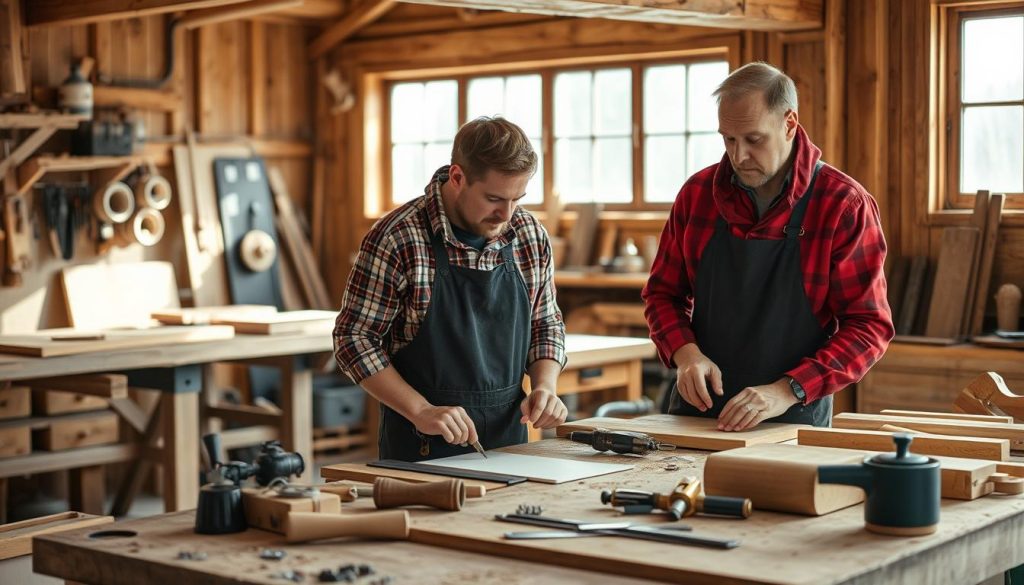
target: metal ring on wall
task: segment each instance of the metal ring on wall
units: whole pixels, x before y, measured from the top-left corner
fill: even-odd
[[[122,223],[131,218],[135,208],[135,200],[132,190],[123,182],[118,181],[109,183],[101,192],[93,193],[93,211],[102,222],[109,223]]]
[[[152,174],[147,174],[139,179],[135,185],[135,198],[138,207],[149,207],[158,210],[163,210],[169,205],[172,195],[172,191],[170,183],[166,178],[160,175]]]

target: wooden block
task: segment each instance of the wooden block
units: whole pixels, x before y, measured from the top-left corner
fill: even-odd
[[[980,422],[1013,423],[1014,419],[1010,416],[969,414],[921,411],[890,409],[882,409],[879,414],[895,416],[905,416],[921,418],[930,418],[952,420],[960,420]]]
[[[604,417],[584,419],[561,425],[555,430],[558,437],[566,437],[570,431],[581,431],[602,428],[613,430],[632,431],[645,433],[662,442],[674,444],[678,447],[716,451],[746,447],[757,444],[778,443],[796,438],[798,429],[807,426],[778,423],[763,423],[751,430],[742,432],[727,432],[717,430],[717,419],[659,414],[626,419]]]
[[[114,399],[127,398],[127,376],[122,374],[84,374],[44,378],[36,378],[25,382],[35,391],[49,391],[54,390]]]
[[[997,461],[1004,461],[1009,458],[1009,441],[1005,439],[977,438],[924,434],[914,434],[911,451],[925,455],[947,456]],[[892,432],[833,428],[803,428],[798,431],[797,443],[803,445],[887,452],[895,451]]]
[[[1018,424],[992,423],[879,415],[852,413],[844,413],[833,417],[833,427],[866,430],[878,430],[882,425],[889,424],[932,434],[1009,439],[1011,451],[1024,450],[1024,425]]]
[[[118,416],[112,412],[101,413],[57,418],[50,422],[49,426],[40,433],[40,440],[39,447],[44,450],[53,451],[89,446],[114,443],[118,441],[119,420]]]
[[[992,493],[994,487],[989,479],[997,470],[997,463],[992,461],[938,456],[941,469],[941,494],[943,498],[965,500],[971,500]]]
[[[246,521],[250,527],[257,528],[283,534],[283,525],[286,516],[293,512],[306,512],[341,513],[341,499],[337,494],[320,492],[315,503],[313,497],[303,498],[284,498],[262,493],[264,488],[243,488],[242,492]]]
[[[31,392],[28,386],[10,386],[12,387],[0,389],[0,419],[6,419],[23,417],[28,416],[31,412]]]
[[[914,334],[916,318],[927,278],[928,258],[919,256],[911,259],[904,296],[900,308],[899,318],[896,324],[896,333],[904,335]]]
[[[313,310],[302,310],[298,311],[287,311],[264,315],[229,316],[231,317],[216,316],[211,319],[213,323],[232,326],[237,333],[245,334],[272,335],[303,332],[312,327],[322,326],[329,329],[333,327],[337,315],[335,311]]]
[[[54,391],[44,391],[33,392],[32,402],[34,413],[38,416],[46,416],[107,409],[109,405],[108,401],[99,397],[70,392]]]
[[[865,452],[796,445],[758,445],[710,454],[706,461],[704,471],[704,488],[707,495],[751,498],[755,510],[768,510],[814,516],[822,515],[862,502],[865,496],[861,489],[849,486],[818,483],[818,469],[820,465],[861,463]]]
[[[121,327],[145,327],[151,323],[150,314],[156,310],[180,308],[174,265],[169,262],[152,261],[148,262],[133,262],[86,264],[63,269],[61,281],[64,289],[68,321],[71,326],[80,329],[103,329]]]
[[[29,426],[6,426],[0,428],[0,458],[13,457],[27,455],[31,450],[31,430]]]
[[[167,309],[151,313],[152,318],[162,323],[172,325],[207,325],[212,323],[214,319],[221,319],[242,316],[263,316],[277,313],[277,308],[270,305],[229,305],[216,307]]]
[[[963,333],[961,329],[965,309],[975,247],[979,238],[979,229],[972,227],[948,227],[943,229],[942,241],[933,289],[933,293],[929,309],[925,335],[931,337],[957,337]]]
[[[74,511],[70,511],[8,524],[0,525],[0,560],[31,554],[32,550],[32,537],[41,535],[94,526],[98,526],[113,523],[115,519],[111,516],[95,516]]]

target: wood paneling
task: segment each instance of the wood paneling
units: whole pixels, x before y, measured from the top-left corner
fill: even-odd
[[[239,3],[246,0],[76,0],[72,1],[62,0],[31,0],[26,3],[26,24],[30,26],[62,26],[79,25],[91,22],[119,20],[177,11],[221,6]]]

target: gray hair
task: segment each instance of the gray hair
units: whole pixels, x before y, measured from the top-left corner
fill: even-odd
[[[789,109],[796,112],[798,108],[798,99],[796,87],[792,79],[779,69],[764,62],[751,62],[735,70],[723,81],[713,93],[720,105],[723,100],[732,100],[756,92],[763,93],[768,110],[777,113],[782,113]]]

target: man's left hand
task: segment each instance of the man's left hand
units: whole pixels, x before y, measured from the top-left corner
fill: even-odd
[[[521,404],[521,411],[523,415],[519,421],[524,424],[529,423],[535,428],[540,429],[553,428],[565,422],[567,415],[567,408],[553,391],[535,387]]]
[[[728,431],[743,431],[751,429],[764,420],[778,416],[782,414],[798,401],[789,384],[788,379],[784,377],[775,383],[745,388],[727,403],[718,417],[718,429]]]

